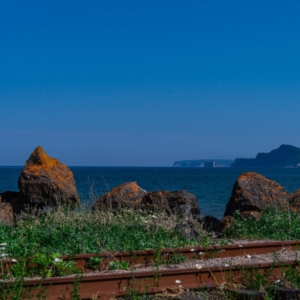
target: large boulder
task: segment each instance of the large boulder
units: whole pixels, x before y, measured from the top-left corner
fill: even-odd
[[[262,175],[252,172],[242,173],[238,178],[234,185],[232,192],[231,198],[227,204],[224,216],[230,215],[233,216],[234,212],[238,210],[242,213],[248,211],[252,211],[261,212],[262,210],[271,209],[286,210],[289,206],[288,201],[288,197],[285,189],[276,182],[268,179]]]
[[[72,172],[65,164],[61,163],[58,159],[52,158],[46,154],[42,147],[40,146],[36,148],[27,161],[24,168],[19,177],[18,185],[22,195],[32,204],[41,207],[47,205],[58,205],[56,204],[68,205],[73,208],[80,203],[79,197]]]
[[[166,211],[168,215],[174,214],[178,214],[184,216],[186,220],[191,218],[196,219],[200,219],[200,208],[196,196],[193,194],[184,190],[182,191],[162,191],[150,192],[146,194],[142,202],[142,206],[149,209],[162,211]]]
[[[146,193],[146,191],[139,187],[136,182],[128,182],[120,185],[114,188],[109,192],[101,196],[94,204],[93,209],[94,210],[102,206],[114,209],[115,208],[134,208],[140,206],[143,198]]]
[[[294,212],[300,212],[300,189],[297,189],[296,191],[288,195],[288,201],[290,206],[290,210]]]

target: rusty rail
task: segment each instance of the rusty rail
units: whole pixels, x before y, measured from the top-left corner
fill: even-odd
[[[245,255],[254,255],[272,253],[279,251],[285,248],[292,250],[300,249],[300,244],[296,241],[280,241],[278,242],[255,243],[243,244],[224,245],[201,247],[175,248],[173,249],[163,249],[158,252],[154,250],[131,251],[123,252],[104,252],[96,254],[80,254],[73,256],[62,256],[61,258],[65,260],[72,260],[76,261],[76,266],[80,269],[89,272],[91,271],[86,266],[87,261],[91,258],[96,257],[102,258],[101,267],[105,269],[108,267],[110,261],[113,260],[126,261],[131,266],[136,267],[154,265],[158,255],[166,262],[170,261],[171,258],[177,255],[185,256],[190,259],[224,258]]]
[[[294,267],[299,264],[293,260],[288,262],[272,264],[267,263],[250,265],[226,267],[220,267],[204,268],[200,270],[196,268],[170,270],[139,272],[129,272],[114,274],[86,274],[81,277],[79,287],[79,292],[82,300],[95,299],[107,300],[117,296],[122,296],[131,289],[139,293],[154,293],[161,292],[167,288],[172,289],[180,288],[185,289],[194,289],[200,287],[212,287],[224,285],[229,280],[233,282],[242,276],[243,272],[248,269],[255,269],[263,274],[271,271],[274,281],[280,277],[283,270],[289,267]],[[55,300],[70,299],[70,293],[73,292],[75,276],[68,277],[52,278],[41,280],[33,279],[24,281],[24,287],[31,290],[31,294],[34,298],[42,287],[47,290],[47,295],[49,300]]]

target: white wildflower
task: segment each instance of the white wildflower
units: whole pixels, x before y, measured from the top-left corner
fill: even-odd
[[[279,283],[280,281],[280,279],[279,279],[275,281],[275,283]]]
[[[7,246],[7,243],[0,243],[0,246]]]
[[[203,265],[200,264],[196,264],[196,268],[198,269],[202,269]]]
[[[8,254],[6,253],[2,253],[0,256],[3,257],[8,256]]]
[[[196,251],[193,247],[192,249],[190,249],[191,252]]]
[[[249,255],[245,255],[247,256],[245,257],[250,259],[252,257]]]
[[[227,263],[223,265],[226,267],[229,267],[229,264]]]
[[[199,255],[203,255],[204,254],[201,250],[199,253]]]
[[[16,263],[18,261],[16,259],[12,259],[12,262]]]
[[[182,282],[179,280],[175,280],[175,284],[176,283],[180,284]]]
[[[55,257],[54,262],[61,262],[62,260],[58,258],[56,258]]]

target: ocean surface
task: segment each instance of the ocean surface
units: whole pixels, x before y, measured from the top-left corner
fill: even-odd
[[[242,169],[220,168],[209,169],[199,168],[148,167],[69,167],[73,172],[79,194],[82,202],[89,201],[93,201],[114,187],[122,183],[132,181],[136,181],[140,187],[148,191],[167,190],[186,190],[196,195],[200,206],[202,216],[212,215],[218,218],[222,217],[224,213],[226,205],[230,197],[233,186],[240,173],[249,171],[253,171],[262,174],[268,178],[276,181],[284,187],[289,192],[293,192],[300,187],[300,168],[296,169]],[[23,167],[0,167],[0,193],[7,190],[18,191],[18,177]]]

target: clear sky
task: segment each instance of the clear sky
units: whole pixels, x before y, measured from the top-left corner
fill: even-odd
[[[234,1],[174,0],[170,1],[112,0],[78,1],[48,0],[30,1],[0,0],[0,165],[23,165],[36,146],[41,145],[50,156],[58,158],[68,165],[121,166],[172,166],[174,161],[189,159],[253,157],[259,152],[268,152],[284,143],[300,147],[300,1]]]

